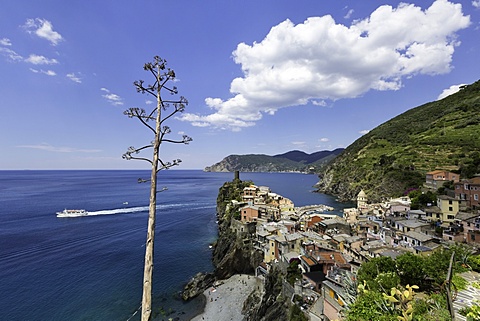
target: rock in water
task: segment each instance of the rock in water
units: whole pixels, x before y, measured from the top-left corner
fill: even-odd
[[[205,274],[200,272],[195,275],[188,283],[184,288],[182,295],[182,299],[186,301],[191,299],[197,296],[202,293],[208,288],[213,285],[215,278],[212,273],[207,273]]]

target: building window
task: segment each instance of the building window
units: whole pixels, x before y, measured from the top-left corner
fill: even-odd
[[[474,194],[474,200],[478,201],[479,197],[478,199],[478,194]]]
[[[334,298],[335,293],[334,292],[331,288],[329,291],[329,296],[332,298]]]
[[[453,207],[449,207],[449,212],[453,212]]]
[[[452,220],[456,217],[453,215],[449,215],[446,217],[450,220]]]
[[[449,200],[449,204],[451,205],[452,204],[452,200]]]

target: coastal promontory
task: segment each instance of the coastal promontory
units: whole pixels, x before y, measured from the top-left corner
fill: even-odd
[[[203,171],[210,172],[232,172],[236,171],[243,172],[293,172],[314,173],[319,171],[329,162],[342,152],[344,148],[340,148],[332,151],[321,151],[310,154],[297,150],[272,156],[261,154],[235,155],[230,155],[226,157],[221,161],[211,166],[206,167]]]

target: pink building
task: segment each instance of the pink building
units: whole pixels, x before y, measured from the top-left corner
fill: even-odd
[[[442,186],[448,181],[452,181],[455,183],[459,181],[459,174],[453,173],[448,171],[440,170],[436,170],[434,171],[428,172],[426,175],[426,186],[433,189],[437,189]]]
[[[259,208],[256,206],[248,205],[250,206],[246,206],[240,209],[241,221],[244,222],[256,222],[259,217]]]

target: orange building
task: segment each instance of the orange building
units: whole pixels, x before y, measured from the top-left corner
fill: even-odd
[[[249,205],[250,206],[246,206],[240,209],[241,219],[242,222],[256,222],[259,217],[259,209],[257,206]]]

